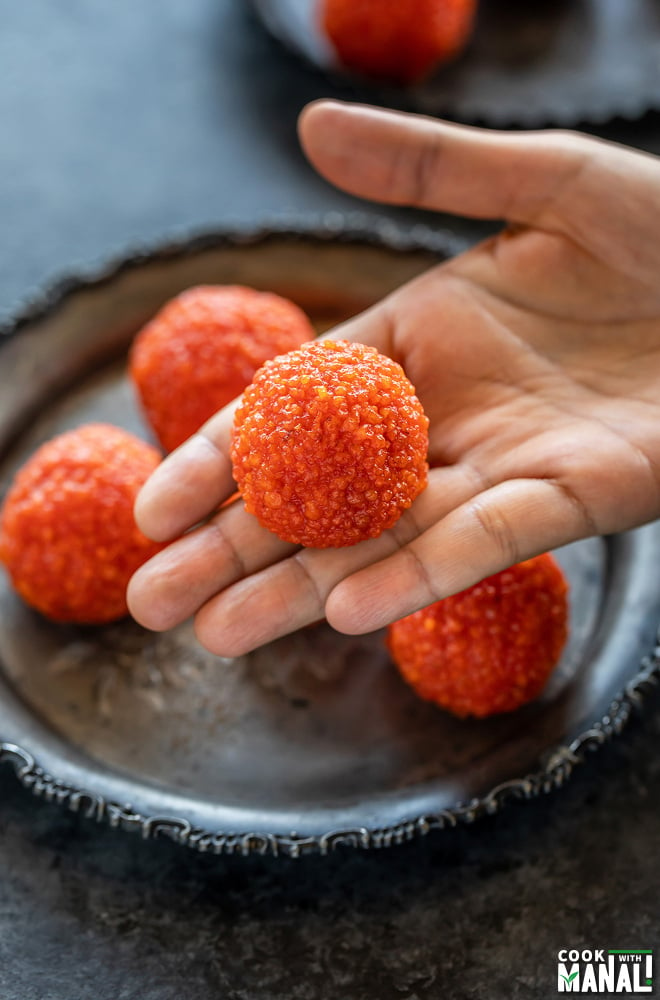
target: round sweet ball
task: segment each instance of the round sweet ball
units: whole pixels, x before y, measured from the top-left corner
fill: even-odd
[[[551,555],[545,554],[513,566],[462,592],[439,601],[392,624],[388,629],[387,646],[402,676],[418,695],[459,716],[483,717],[511,711],[531,701],[540,694],[559,659],[568,635],[568,585],[560,568]]]
[[[171,451],[193,434],[217,411],[238,396],[251,381],[258,368],[268,359],[297,347],[314,336],[314,330],[304,312],[292,302],[275,294],[240,286],[200,286],[188,289],[167,303],[137,335],[130,354],[129,371],[138,393],[144,413],[158,440],[166,451]]]
[[[459,56],[471,37],[477,9],[477,0],[321,0],[321,26],[344,67],[365,76],[402,85],[420,82],[440,65]]]
[[[378,535],[392,526],[427,485],[428,420],[403,369],[391,359],[362,344],[322,339],[264,364],[246,391],[235,416],[231,451],[234,475],[247,510],[283,540],[309,547],[322,548],[347,546]]]
[[[18,594],[30,605],[54,621],[99,625],[127,615],[126,587],[134,571],[162,547],[149,540],[138,530],[132,513],[136,495],[160,461],[159,451],[123,430],[106,424],[90,424],[60,435],[39,448],[17,474],[5,498],[0,515],[0,557]]]

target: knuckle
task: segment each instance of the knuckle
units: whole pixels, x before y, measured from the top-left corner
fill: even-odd
[[[439,150],[437,143],[432,141],[427,141],[418,150],[413,160],[410,179],[411,187],[411,200],[415,203],[424,203],[428,201],[437,181]]]
[[[489,545],[494,548],[499,562],[503,562],[510,566],[520,561],[520,551],[515,531],[510,521],[499,506],[476,501],[471,504],[471,513],[479,529],[484,535]]]
[[[248,575],[248,567],[237,546],[233,544],[228,534],[219,522],[219,515],[217,515],[200,530],[205,533],[205,541],[217,550],[219,561],[228,564],[231,568],[232,579],[241,579]]]
[[[430,605],[439,599],[441,595],[435,584],[430,567],[425,559],[416,550],[414,545],[409,545],[401,551],[409,563],[412,573],[412,577],[415,582],[415,590],[419,607]]]
[[[438,141],[427,137],[412,152],[409,146],[403,145],[396,154],[392,165],[390,189],[398,193],[397,201],[412,205],[428,203],[437,181],[439,153]]]
[[[307,597],[305,605],[309,614],[323,614],[329,590],[321,586],[316,576],[306,564],[304,550],[293,553],[292,564],[296,569],[298,581]]]

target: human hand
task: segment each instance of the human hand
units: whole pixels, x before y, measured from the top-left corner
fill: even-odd
[[[629,529],[660,516],[660,160],[576,134],[558,132],[510,134],[463,127],[362,107],[321,102],[304,110],[300,125],[302,144],[315,167],[336,185],[362,197],[510,222],[502,233],[417,278],[331,334],[373,345],[402,364],[430,418],[429,485],[394,527],[379,537],[346,549],[298,550],[269,533],[237,502],[180,539],[179,535],[214,512],[234,490],[228,453],[234,405],[223,409],[159,467],[142,491],[135,511],[141,529],[156,540],[178,539],[138,571],[129,588],[129,608],[140,623],[161,631],[195,614],[199,641],[218,655],[237,655],[324,616],[340,631],[356,634],[373,630],[521,560],[579,538]]]

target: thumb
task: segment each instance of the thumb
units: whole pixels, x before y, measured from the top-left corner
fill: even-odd
[[[391,204],[408,205],[484,219],[501,219],[569,237],[610,268],[656,288],[660,257],[656,231],[660,202],[660,158],[576,133],[557,131],[510,133],[457,125],[429,118],[331,101],[318,101],[305,108],[299,120],[300,140],[311,163],[330,181],[354,195]]]
[[[517,134],[460,126],[419,116],[386,111],[367,106],[321,100],[307,106],[300,115],[299,130],[302,147],[314,167],[332,183],[354,195],[392,204],[408,205],[486,219],[506,219],[523,224],[544,224],[541,218],[551,210],[557,194],[574,177],[578,176],[592,146],[602,145],[577,134],[555,131]]]

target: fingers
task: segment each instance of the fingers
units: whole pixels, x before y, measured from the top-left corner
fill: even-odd
[[[543,480],[518,480],[499,484],[454,510],[438,523],[382,562],[371,565],[338,583],[328,597],[325,608],[329,623],[340,631],[355,635],[372,631],[431,603],[467,588],[482,579],[525,559],[592,533],[594,525],[587,523],[582,507],[559,484]]]
[[[222,511],[206,524],[180,538],[142,566],[134,575],[129,584],[127,598],[130,612],[140,624],[155,631],[162,631],[175,626],[191,616],[216,593],[242,577],[257,572],[265,566],[293,551],[295,546],[285,543],[259,524],[256,518],[246,512],[242,504],[237,503]]]
[[[570,133],[550,132],[514,134],[455,125],[418,116],[385,111],[366,106],[322,101],[309,105],[301,115],[299,127],[301,143],[314,167],[334,184],[358,196],[389,203],[411,205],[475,217],[495,219],[504,218],[523,223],[537,221],[566,182],[581,169],[591,147],[599,144]]]
[[[660,259],[654,221],[660,208],[660,163],[657,157],[576,133],[557,131],[512,133],[461,126],[414,115],[386,111],[366,106],[324,100],[311,104],[301,113],[299,127],[301,143],[313,166],[331,182],[355,195],[387,203],[411,205],[484,219],[502,219],[567,235],[616,271],[656,287]]]
[[[231,495],[235,488],[229,454],[231,427],[238,400],[220,411],[195,434],[163,460],[141,490],[136,501],[135,516],[139,528],[148,537],[156,541],[167,541],[178,536],[206,517]]]
[[[225,656],[240,655],[270,640],[324,617],[326,597],[344,577],[385,558],[406,544],[454,506],[462,503],[477,490],[478,483],[471,471],[458,467],[432,470],[427,489],[391,530],[378,537],[348,548],[319,550],[304,549],[249,576],[242,574],[237,566],[227,567],[223,590],[209,599],[196,616],[196,630],[200,642],[213,653]],[[182,563],[179,600],[184,602],[188,575],[194,580],[196,574]],[[231,575],[235,582],[229,586]]]

